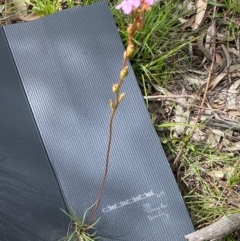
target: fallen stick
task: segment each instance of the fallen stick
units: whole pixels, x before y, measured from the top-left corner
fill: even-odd
[[[239,213],[237,214],[232,214],[221,218],[216,222],[202,229],[192,233],[185,236],[186,241],[211,241],[218,240],[225,237],[229,234],[230,234],[239,229],[240,229],[240,215]]]

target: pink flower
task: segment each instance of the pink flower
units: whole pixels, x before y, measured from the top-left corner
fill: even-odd
[[[116,6],[116,9],[123,9],[121,10],[125,13],[123,14],[130,14],[135,6],[135,8],[138,8],[141,4],[141,0],[123,0],[120,4]],[[144,0],[144,4],[147,4],[149,6],[153,5],[157,0]]]
[[[123,14],[130,14],[132,12],[133,8],[133,7],[138,8],[140,6],[141,2],[141,0],[123,0],[120,4],[116,6],[116,9],[123,9],[121,10],[125,13]],[[148,1],[152,1],[154,0],[150,0]]]
[[[157,0],[145,0],[146,3],[150,6],[154,4]]]

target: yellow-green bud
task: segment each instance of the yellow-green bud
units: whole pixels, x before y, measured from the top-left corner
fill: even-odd
[[[125,66],[120,72],[120,79],[124,79],[128,74],[128,66]]]
[[[140,30],[143,28],[143,20],[141,19],[139,19],[136,24],[137,29]]]
[[[133,33],[133,24],[129,24],[127,30],[128,35],[130,35],[130,37]]]
[[[127,93],[121,93],[119,97],[119,102],[121,102],[124,98],[126,94]]]
[[[115,93],[116,94],[119,90],[119,84],[113,84],[112,89],[113,93]]]
[[[127,47],[126,52],[128,58],[132,55],[135,50],[135,48],[133,44],[129,44]]]
[[[110,108],[113,110],[115,107],[114,101],[111,99],[109,102]]]

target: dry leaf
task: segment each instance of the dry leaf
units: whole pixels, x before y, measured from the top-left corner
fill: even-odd
[[[23,15],[23,17],[19,17],[19,20],[26,22],[35,20],[41,18],[39,15],[31,14],[24,17]]]
[[[23,0],[12,0],[12,2],[14,5],[17,11],[17,15],[18,17],[23,16],[27,16],[28,12],[27,14],[28,7],[28,3]]]
[[[206,34],[206,32],[204,29],[200,34],[197,40],[197,46],[199,50],[203,53],[205,58],[203,60],[201,64],[202,65],[206,60],[206,58],[210,60],[211,62],[212,60],[212,56],[211,52],[204,47],[204,38]]]
[[[190,75],[186,75],[183,77],[185,82],[186,82],[186,84],[195,86],[196,87],[200,86],[202,81],[202,78],[197,75],[192,74]]]
[[[209,175],[214,178],[222,179],[224,178],[231,177],[235,174],[234,173],[235,168],[233,167],[227,167],[227,169],[226,167],[224,171],[224,169],[219,171],[215,170],[209,172]]]
[[[212,132],[216,135],[220,137],[224,137],[225,135],[223,131],[215,129],[212,129]]]
[[[227,112],[229,115],[236,116],[240,116],[240,111],[234,110],[230,110]]]
[[[230,53],[232,53],[237,56],[240,57],[240,52],[234,48],[230,48],[228,49]]]
[[[227,67],[225,68],[222,73],[210,80],[209,87],[209,88],[212,87],[212,89],[216,87],[217,85],[228,73],[231,74],[231,72],[236,71],[234,70],[240,69],[240,64],[235,64],[237,65],[233,65],[229,67]],[[199,89],[197,93],[198,96],[200,96],[204,91],[207,84],[207,82],[205,82]]]
[[[182,105],[181,104],[186,104],[187,102],[186,98],[179,98],[178,101],[180,104],[177,104],[176,109],[175,117],[174,119],[175,123],[180,123],[180,125],[176,124],[176,127],[175,125],[174,130],[175,130],[173,136],[176,137],[177,137],[183,133],[186,127],[185,124],[188,120],[189,119],[190,111],[188,110],[184,111],[184,109]]]
[[[227,121],[230,125],[234,126],[235,124],[236,126],[239,121],[238,119],[234,118],[230,118],[229,115],[224,115],[220,114],[219,117],[220,118],[224,121]]]
[[[226,47],[222,44],[221,43],[221,47],[226,58],[227,62],[227,66],[230,66],[232,62],[232,60],[230,56],[229,52]]]
[[[195,21],[192,27],[193,31],[197,29],[200,25],[202,21],[206,11],[207,5],[207,0],[198,0],[196,5],[197,9],[197,13],[195,17]]]
[[[195,10],[193,9],[197,9],[196,8],[194,1],[185,0],[183,1],[177,5],[177,8],[181,10],[184,6],[185,10],[190,11],[188,12]]]
[[[206,134],[207,136],[207,142],[206,140],[207,145],[212,147],[213,148],[217,147],[220,141],[221,137],[222,136],[218,134],[220,133],[216,133],[213,131],[217,131],[213,129],[212,132]]]
[[[215,60],[216,58],[215,62],[221,66],[223,65],[223,60],[221,55],[217,53],[215,53]]]
[[[194,131],[194,132],[191,139],[192,139],[200,143],[206,143],[206,133],[205,133],[198,128],[197,127]],[[187,134],[191,133],[191,130],[193,129],[188,128]]]
[[[235,104],[236,97],[237,92],[238,94],[237,88],[239,87],[240,83],[240,79],[236,81],[230,86],[230,87],[227,94],[227,108],[230,109],[236,109],[236,102]]]
[[[184,112],[184,108],[180,105],[177,105],[176,110],[175,118],[174,118],[176,123],[180,123],[180,125],[176,124],[176,126],[174,128],[175,131],[173,136],[176,137],[177,137],[183,133],[185,129],[185,124],[188,119],[190,112],[189,110],[185,111]]]
[[[217,32],[217,40],[220,42],[231,41],[235,40],[235,38],[230,36],[232,35],[229,34],[229,31],[224,31],[226,30],[225,27],[222,29],[222,32],[220,27],[219,31],[220,29],[220,31]]]
[[[205,49],[210,50],[212,39],[214,38],[215,34],[215,23],[213,22],[209,27],[207,31],[206,38]]]
[[[185,22],[181,27],[183,30],[193,25],[195,18],[195,16],[193,16]]]
[[[169,92],[169,91],[164,88],[160,87],[160,86],[153,83],[152,82],[152,87],[153,85],[154,89],[161,93],[165,95],[173,95],[173,94]]]
[[[221,150],[225,151],[229,151],[231,152],[235,151],[239,151],[240,149],[240,143],[236,142],[237,143],[230,143],[233,144],[231,147],[226,147]]]
[[[212,178],[223,179],[224,177],[224,172],[223,171],[219,171],[213,170],[214,171],[209,171],[208,173]]]

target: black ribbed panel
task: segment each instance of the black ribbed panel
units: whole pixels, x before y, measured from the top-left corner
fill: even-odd
[[[55,241],[66,235],[67,227],[69,221],[59,209],[65,207],[61,192],[54,173],[50,164],[39,134],[14,63],[11,56],[2,28],[0,28],[0,129],[0,241]]]
[[[90,6],[80,7],[62,11],[56,14],[32,22],[8,26],[4,28],[8,42],[36,122],[50,161],[55,172],[66,202],[70,206],[80,215],[95,202],[101,180],[103,176],[105,157],[107,145],[109,116],[110,114],[109,99],[113,97],[111,87],[113,83],[117,82],[122,61],[123,46],[114,21],[106,3],[102,2]],[[153,241],[177,241],[184,240],[184,234],[194,231],[192,225],[168,163],[151,121],[133,72],[129,65],[129,74],[124,83],[122,91],[126,93],[126,97],[118,109],[114,125],[113,138],[113,147],[111,151],[109,172],[103,198],[96,217],[101,217],[98,227],[98,234],[103,236],[102,240]],[[56,215],[59,215],[57,205],[53,205]]]

